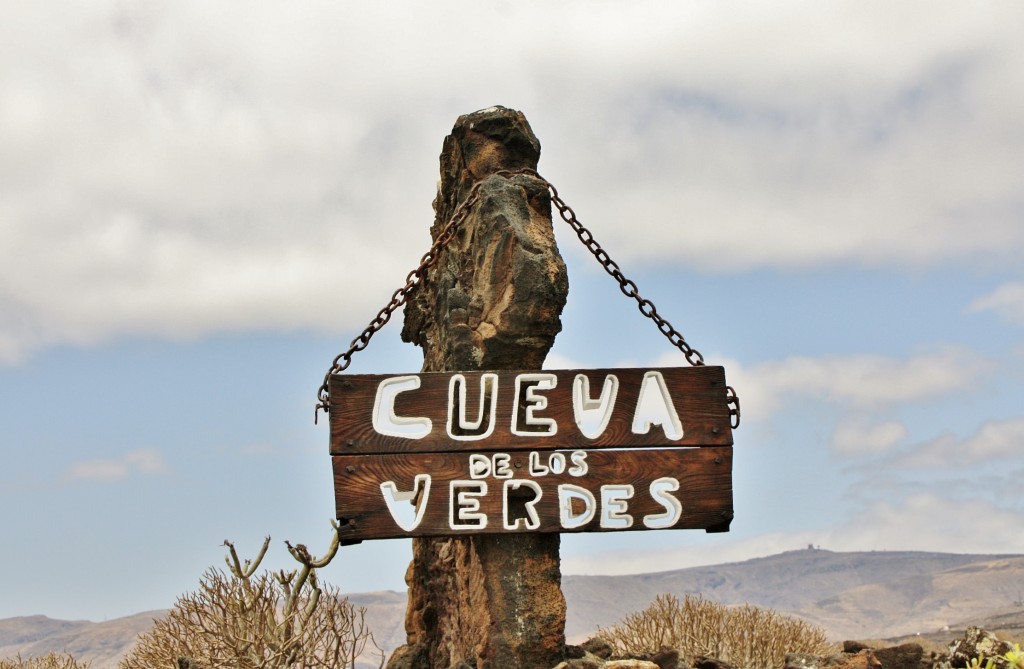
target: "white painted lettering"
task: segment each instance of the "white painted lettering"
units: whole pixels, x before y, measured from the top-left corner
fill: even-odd
[[[384,481],[379,486],[390,514],[400,528],[408,532],[414,530],[420,523],[426,508],[431,484],[431,474],[417,474],[414,479],[413,491],[399,491],[396,484],[392,481]],[[413,506],[403,504],[399,505],[400,501],[413,501]]]
[[[608,529],[625,529],[631,527],[633,523],[633,517],[627,513],[628,507],[628,500],[634,496],[634,486],[627,484],[606,484],[601,486],[601,502],[600,527]]]
[[[579,477],[585,475],[589,469],[586,463],[587,453],[584,451],[573,451],[567,455],[562,452],[555,452],[546,454],[546,461],[541,452],[531,451],[528,457],[528,471],[531,476],[536,477],[545,476],[549,474],[560,475],[567,472],[570,476]]]
[[[650,529],[662,529],[669,528],[676,524],[680,518],[683,510],[681,502],[675,496],[669,493],[679,490],[680,485],[677,479],[670,477],[662,477],[651,482],[649,486],[650,495],[654,501],[662,505],[665,509],[664,513],[647,515],[643,519],[643,524]]]
[[[394,406],[397,395],[406,391],[418,389],[420,385],[420,377],[413,375],[387,378],[380,382],[377,389],[372,416],[372,424],[375,431],[380,434],[388,436],[402,437],[412,439],[420,439],[430,434],[432,427],[431,419],[424,417],[401,417],[396,415]]]
[[[448,435],[453,439],[464,441],[486,439],[493,432],[496,420],[498,376],[493,373],[484,373],[480,379],[480,392],[478,418],[470,422],[467,417],[467,383],[464,375],[456,374],[451,377],[449,388],[449,401],[447,427]]]
[[[588,470],[588,466],[586,462],[587,454],[585,451],[573,451],[570,455],[570,461],[572,462],[572,466],[568,469],[568,475],[575,477],[580,477],[585,475]]]
[[[557,378],[555,374],[547,373],[525,373],[517,375],[515,383],[515,395],[513,408],[511,429],[512,433],[518,436],[551,436],[557,434],[557,423],[552,417],[537,417],[537,412],[544,411],[548,405],[548,398],[537,393],[553,389],[557,383]]]
[[[661,425],[667,438],[671,440],[680,440],[683,436],[683,428],[662,374],[656,371],[649,371],[644,375],[632,424],[632,433],[637,434],[647,434],[654,424]]]
[[[619,383],[617,376],[610,374],[605,377],[600,396],[595,401],[590,395],[589,378],[583,374],[576,374],[573,385],[573,408],[575,421],[581,433],[589,439],[596,439],[603,433],[609,422],[617,395]]]
[[[520,528],[520,521],[523,521],[523,529],[531,530],[536,529],[540,526],[540,520],[535,507],[542,495],[542,490],[539,484],[531,480],[525,479],[505,481],[503,488],[503,500],[504,514],[503,525],[506,530],[515,530]],[[510,496],[521,501],[527,517],[510,518],[512,506],[510,503]],[[533,493],[532,499],[525,499],[522,493],[516,494],[523,487],[530,489]]]
[[[511,460],[510,455],[505,453],[496,453],[493,457],[493,474],[495,478],[502,479],[509,479],[514,475],[510,466]]]
[[[492,469],[491,460],[487,455],[479,454],[470,454],[468,465],[470,477],[473,479],[480,479],[485,478],[490,475]]]
[[[585,488],[571,484],[560,484],[558,488],[559,514],[559,521],[562,528],[571,529],[582,527],[593,519],[596,509],[596,500],[593,494]],[[573,506],[573,500],[577,500],[582,503],[583,510],[579,513],[574,513]]]
[[[449,526],[452,530],[481,530],[487,527],[487,516],[480,511],[480,498],[486,496],[488,489],[487,483],[483,481],[453,480],[450,485]]]
[[[548,467],[544,465],[540,462],[540,453],[533,451],[531,451],[528,458],[528,467],[530,475],[535,477],[548,475],[549,471]]]

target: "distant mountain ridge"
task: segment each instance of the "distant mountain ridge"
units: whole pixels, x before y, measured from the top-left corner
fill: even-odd
[[[658,593],[696,594],[727,605],[747,603],[800,617],[825,628],[833,639],[885,638],[931,632],[969,620],[1020,620],[1024,611],[1024,555],[974,555],[919,552],[835,552],[818,549],[806,549],[740,562],[634,575],[608,576],[564,575],[562,586],[568,609],[566,634],[570,642],[583,640],[601,626],[611,626],[628,613],[645,608]],[[63,649],[79,658],[92,660],[92,669],[109,669],[162,611],[152,611],[101,623],[54,620],[41,615],[0,620],[0,657],[36,655]],[[350,594],[350,602],[367,609],[367,620],[379,643],[389,651],[404,641],[405,593],[391,592]]]
[[[87,621],[70,621],[56,620],[40,615],[11,618],[0,620],[0,659],[20,655],[24,657],[43,655],[52,651],[66,651],[81,660],[90,660],[92,669],[106,669],[116,667],[117,662],[134,643],[139,634],[149,629],[153,620],[163,615],[167,611],[155,610],[99,623]]]
[[[916,552],[835,552],[818,549],[805,549],[739,562],[636,575],[614,576],[563,576],[563,587],[568,605],[567,634],[585,633],[599,626],[611,626],[627,612],[643,609],[658,593],[695,594],[728,605],[748,603],[798,616],[825,628],[833,638],[880,638],[929,631],[1008,607],[1021,596],[1016,589],[1024,589],[1024,555],[980,555]]]

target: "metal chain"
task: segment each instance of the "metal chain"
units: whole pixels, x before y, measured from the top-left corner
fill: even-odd
[[[731,386],[726,386],[727,400],[727,404],[730,408],[730,423],[732,428],[735,429],[739,427],[741,418],[741,409],[739,399],[733,387]]]
[[[411,291],[421,283],[427,271],[436,263],[440,251],[451,239],[479,197],[482,180],[474,184],[466,199],[461,203],[421,260],[419,266],[408,274],[405,286],[395,291],[390,301],[351,344],[349,349],[335,358],[320,387],[314,417],[315,423],[320,410],[329,411],[329,396],[328,385],[330,376],[345,370],[349,365],[353,354],[366,348],[372,336],[389,321],[394,311],[405,304]],[[538,179],[549,190],[552,202],[558,210],[561,217],[572,229],[609,275],[617,281],[621,292],[627,297],[634,299],[641,314],[654,321],[658,329],[685,357],[692,366],[705,365],[703,356],[686,342],[683,336],[664,318],[659,314],[653,302],[640,295],[636,283],[625,277],[619,266],[596,240],[591,232],[577,220],[575,213],[560,197],[556,187],[534,170],[526,168],[512,171],[506,170],[494,173],[508,178],[525,175]],[[740,418],[739,400],[732,387],[728,386],[727,391],[732,427],[738,427]]]
[[[374,334],[383,328],[397,309],[405,304],[414,288],[422,282],[426,273],[438,260],[440,250],[448,244],[478,198],[482,182],[478,181],[472,188],[466,198],[456,209],[450,220],[442,229],[427,252],[422,257],[418,266],[407,274],[405,285],[394,292],[389,303],[382,308],[360,335],[353,339],[348,349],[335,357],[317,393],[317,402],[314,413],[314,422],[316,425],[320,411],[329,412],[329,383],[330,377],[343,371],[350,365],[353,354],[366,348]]]
[[[688,362],[693,366],[703,366],[705,362],[702,354],[687,343],[682,335],[664,318],[658,312],[653,302],[641,296],[635,282],[625,277],[619,266],[596,240],[591,232],[577,220],[575,213],[560,197],[554,185],[532,170],[521,170],[517,173],[530,174],[544,183],[550,192],[552,202],[558,210],[561,217],[574,231],[580,240],[607,272],[618,282],[620,290],[625,296],[634,299],[641,314],[654,321],[659,331],[668,339],[670,343],[682,352]],[[732,386],[726,386],[727,402],[729,409],[731,428],[737,428],[740,423],[740,402]]]
[[[701,366],[705,364],[702,354],[688,344],[680,333],[665,319],[658,313],[654,304],[639,294],[637,284],[624,276],[618,264],[612,260],[607,252],[595,239],[592,233],[578,221],[574,212],[559,196],[556,188],[551,183],[534,173],[537,178],[544,182],[551,194],[551,199],[563,220],[572,228],[586,248],[591,252],[607,273],[617,281],[621,292],[626,296],[635,300],[641,314],[654,321],[661,333],[668,339],[670,343],[681,351],[692,366]]]

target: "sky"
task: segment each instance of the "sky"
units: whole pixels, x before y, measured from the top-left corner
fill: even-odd
[[[563,535],[562,568],[565,574],[647,572],[746,559],[814,545],[827,549],[1024,553],[1024,40],[1024,5],[1014,2],[585,2],[278,3],[100,0],[88,3],[5,3],[0,14],[0,618],[35,614],[97,621],[170,606],[224,558],[226,538],[251,557],[270,534],[269,568],[289,567],[284,539],[324,551],[334,510],[327,427],[313,424],[314,395],[331,361],[389,299],[429,245],[441,143],[459,115],[498,104],[523,111],[543,145],[539,169],[645,295],[711,364],[722,364],[744,407],[734,449],[732,532],[664,531]],[[558,221],[555,235],[568,267],[571,290],[549,368],[651,367],[687,364]],[[344,547],[323,576],[346,592],[403,589],[410,541],[389,540]],[[400,341],[397,318],[352,360],[352,374],[418,372],[422,353]]]

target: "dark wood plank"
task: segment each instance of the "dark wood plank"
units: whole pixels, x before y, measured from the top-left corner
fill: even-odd
[[[472,479],[469,462],[474,455],[488,458],[493,468],[495,454],[429,453],[333,457],[337,514],[342,521],[341,536],[345,542],[396,537],[519,532],[564,532],[663,529],[685,529],[726,530],[732,518],[731,447],[708,447],[675,449],[575,451],[559,451],[509,452],[507,462],[499,454],[498,461],[506,464],[510,480],[488,476]],[[593,494],[594,517],[578,527],[563,527],[559,506],[559,485],[579,486]],[[396,501],[399,516],[405,513],[409,529],[402,529],[389,509],[381,484],[391,480],[396,491],[414,491],[416,475],[430,475],[430,484],[419,523],[412,527],[417,507],[411,501]],[[625,501],[632,524],[628,527],[616,527],[623,522],[603,516],[602,486],[626,486],[633,486],[633,496]],[[681,512],[669,527],[646,527],[644,517],[665,514],[670,505],[651,496],[650,484],[659,478],[668,488],[676,480],[679,488],[672,492],[665,487],[658,497],[669,495],[681,503]],[[552,458],[586,464],[585,474],[579,468],[541,475],[537,467],[531,476],[531,457],[535,462],[550,463]],[[454,508],[462,508],[469,514],[464,521],[452,520],[453,493],[468,492]],[[524,501],[534,500],[539,490],[540,497],[533,506],[537,517],[536,526],[530,526]],[[478,511],[487,517],[485,528],[473,519],[473,501],[480,503]],[[570,502],[576,516],[585,518],[585,501]],[[504,516],[507,483],[510,510],[507,522]],[[426,490],[422,479],[418,489],[421,494]],[[480,485],[487,484],[483,495]]]
[[[534,416],[555,421],[556,432],[552,435],[535,432],[517,434],[513,433],[516,379],[518,375],[539,373],[526,371],[462,372],[467,389],[466,414],[471,420],[479,416],[481,377],[485,374],[497,374],[494,428],[489,436],[477,440],[453,438],[449,433],[449,386],[454,373],[427,373],[404,375],[419,378],[420,388],[398,393],[393,403],[396,416],[427,418],[431,424],[430,434],[417,438],[380,434],[373,426],[374,403],[380,382],[400,375],[334,375],[330,380],[330,452],[335,455],[383,453],[500,450],[524,450],[578,448],[589,449],[664,446],[725,446],[733,444],[724,369],[716,366],[649,369],[549,370],[556,378],[555,388],[535,392],[547,400],[547,407],[535,409]],[[633,434],[632,423],[644,375],[648,372],[661,373],[683,428],[683,438],[671,439],[663,428],[655,425],[645,434]],[[591,397],[599,396],[606,376],[613,375],[618,379],[619,388],[608,425],[599,436],[591,439],[582,433],[574,418],[573,385],[576,374],[585,374],[589,380]],[[520,401],[518,424],[523,427],[522,406]]]

